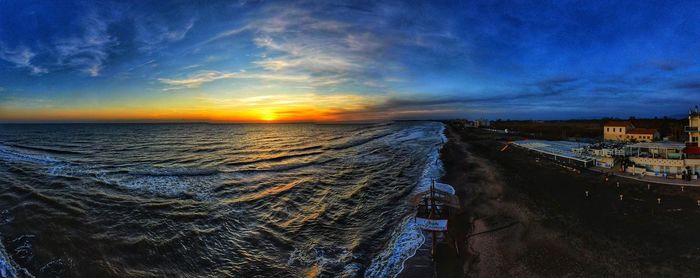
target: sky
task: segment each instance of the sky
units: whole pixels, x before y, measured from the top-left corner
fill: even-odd
[[[183,121],[242,122],[318,122],[464,118],[549,119],[674,116],[681,117],[700,100],[700,3],[680,1],[252,1],[28,1],[0,0],[0,122]]]

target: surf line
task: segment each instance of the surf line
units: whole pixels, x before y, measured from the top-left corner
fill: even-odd
[[[412,203],[416,208],[416,214],[414,218],[415,224],[422,230],[431,234],[432,240],[431,255],[434,261],[437,259],[436,254],[438,235],[442,235],[443,239],[447,239],[448,231],[448,222],[450,215],[454,214],[460,207],[459,199],[455,194],[454,188],[450,185],[436,182],[433,178],[430,188],[425,191],[420,192],[413,198]],[[436,267],[437,263],[433,264],[435,273],[437,271]]]

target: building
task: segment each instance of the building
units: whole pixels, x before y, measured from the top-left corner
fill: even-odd
[[[585,168],[595,165],[595,158],[585,153],[584,149],[587,149],[588,144],[584,143],[565,141],[530,140],[521,140],[519,141],[513,141],[511,144],[536,152],[538,156],[544,157],[554,161],[557,163],[578,167]]]
[[[637,142],[651,142],[660,138],[659,134],[656,129],[636,128],[630,121],[608,121],[604,123],[603,128],[604,140],[614,141]]]
[[[635,165],[627,168],[628,172],[653,176],[676,177],[676,175],[682,175],[686,166],[686,161],[683,156],[683,150],[686,146],[682,143],[670,142],[643,142],[625,146],[625,152],[629,155],[628,159]]]
[[[585,147],[577,151],[581,153],[595,158],[595,166],[599,167],[608,168],[613,168],[615,164],[618,159],[626,156],[623,142],[621,143],[599,142],[601,143],[592,144]]]
[[[631,122],[625,121],[608,121],[604,123],[604,140],[615,141],[625,141],[626,131],[634,128]]]
[[[631,167],[627,167],[626,171],[632,173],[676,178],[693,179],[697,179],[700,168],[700,114],[697,107],[689,111],[688,124],[684,129],[688,134],[688,140],[684,143],[666,142],[644,143],[639,143],[626,146],[625,148],[630,161],[635,165]]]
[[[690,110],[688,118],[690,124],[683,129],[688,133],[688,141],[686,141],[686,145],[688,153],[692,154],[696,154],[700,153],[700,113],[698,113],[697,105],[694,110]]]
[[[490,126],[490,122],[489,120],[484,118],[481,118],[477,120],[479,124],[480,127],[488,127]]]
[[[625,141],[644,142],[651,142],[659,139],[660,135],[656,129],[637,128],[633,128],[632,130],[627,131]]]

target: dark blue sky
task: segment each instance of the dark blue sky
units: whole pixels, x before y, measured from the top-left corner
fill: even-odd
[[[700,98],[700,2],[604,1],[474,1],[376,2],[238,1],[0,1],[0,121],[40,120],[185,119],[247,121],[254,120],[364,120],[469,117],[540,119],[681,115]]]

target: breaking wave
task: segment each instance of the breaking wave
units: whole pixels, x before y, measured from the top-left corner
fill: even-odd
[[[378,256],[373,259],[371,264],[365,273],[365,277],[396,277],[403,269],[405,261],[414,256],[417,251],[424,242],[425,238],[422,232],[413,220],[413,215],[408,215],[403,222],[394,233],[392,241],[388,245]],[[428,159],[419,181],[413,192],[414,194],[428,190],[433,181],[438,179],[444,174],[444,170],[442,162],[439,158],[439,150],[443,144],[440,144],[431,152]],[[444,136],[444,125],[439,131],[439,136]]]
[[[10,208],[23,218],[12,238],[27,234],[37,236],[29,249],[20,243],[4,242],[7,246],[25,253],[31,248],[31,263],[24,262],[0,247],[0,276],[9,277],[21,276],[22,268],[40,276],[48,273],[74,277],[90,273],[98,274],[123,273],[149,276],[206,276],[216,267],[218,276],[267,276],[296,277],[315,272],[320,276],[373,277],[393,277],[402,271],[404,262],[414,255],[425,239],[413,222],[406,200],[415,192],[426,189],[432,181],[441,175],[439,156],[441,124],[412,122],[371,125],[180,125],[82,125],[35,127],[48,129],[40,139],[19,131],[0,129],[0,167],[0,178],[7,177],[8,185],[0,190],[0,211]],[[168,252],[168,256],[154,256],[153,250]],[[74,134],[90,134],[89,140]]]

